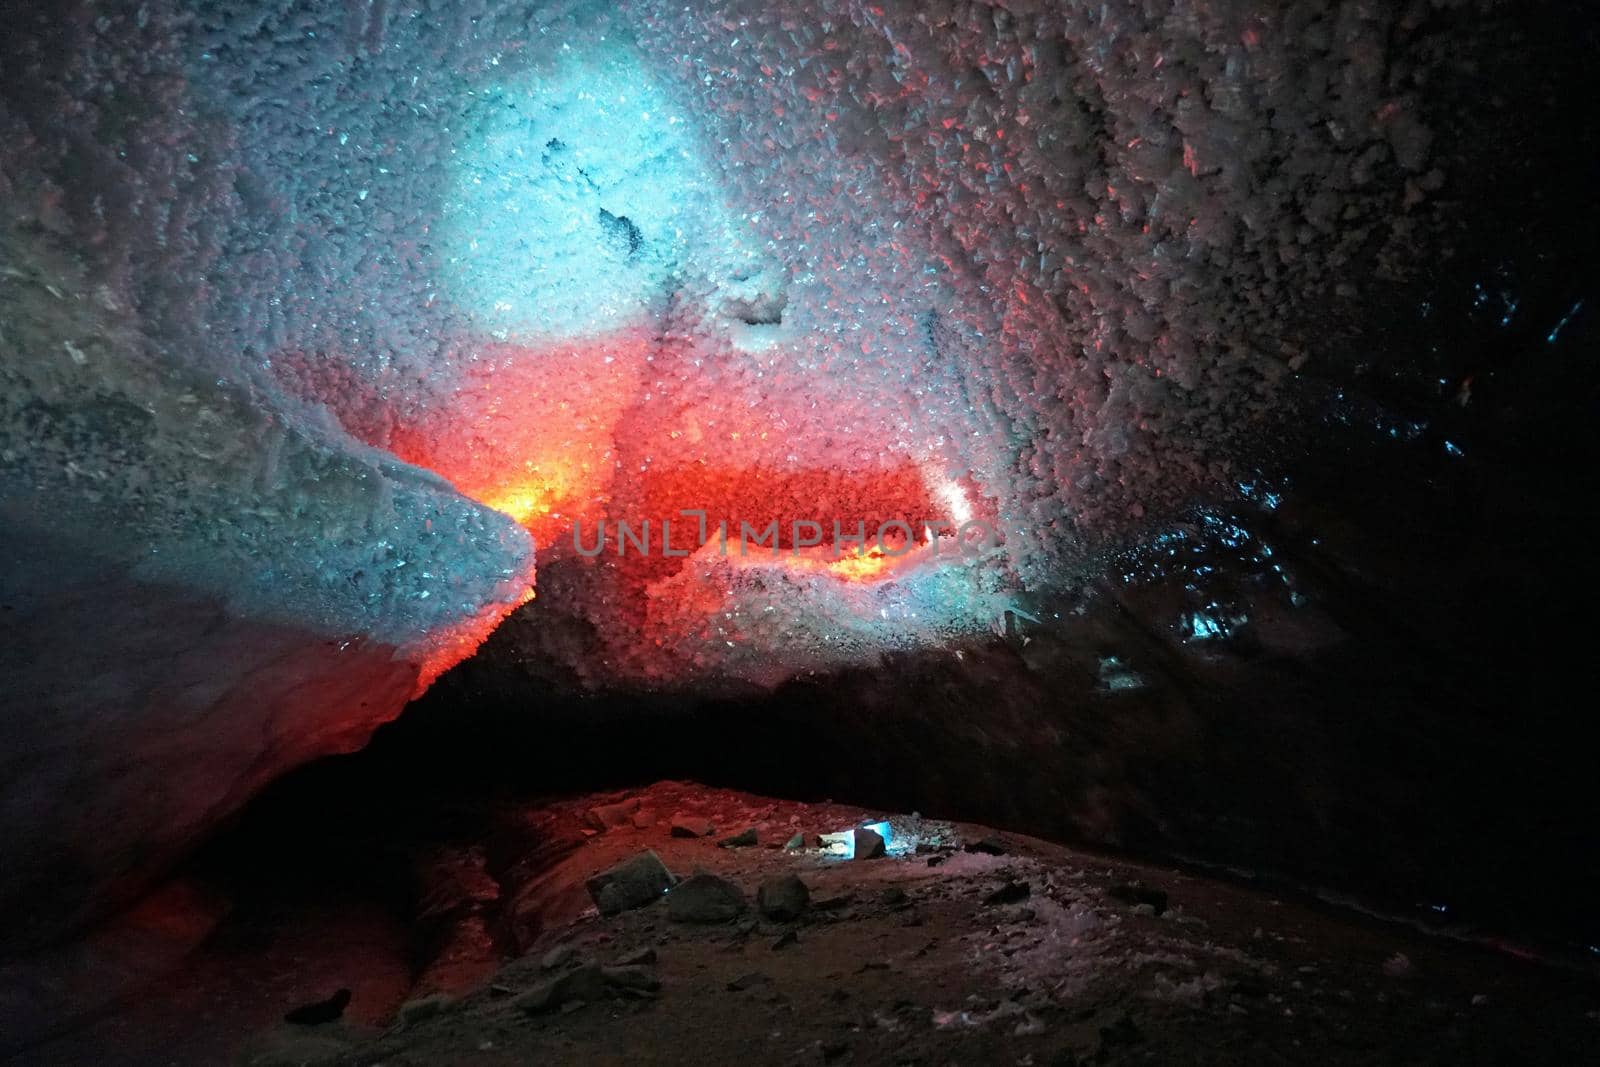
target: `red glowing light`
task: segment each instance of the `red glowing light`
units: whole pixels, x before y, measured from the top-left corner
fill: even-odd
[[[506,514],[531,532],[541,549],[567,536],[574,521],[596,517],[609,489],[616,463],[614,443],[618,421],[633,401],[646,344],[644,338],[624,333],[539,348],[499,345],[483,346],[472,370],[443,401],[392,433],[385,445],[403,459],[441,474],[465,495]]]
[[[594,555],[595,531],[604,521],[605,535],[594,576],[643,620],[652,586],[678,575],[701,546],[727,537],[732,566],[772,568],[859,585],[895,580],[928,559],[928,523],[960,524],[973,516],[965,491],[924,462],[858,447],[849,463],[829,462],[794,439],[793,413],[774,403],[703,403],[652,388],[669,371],[651,331],[625,330],[599,337],[534,347],[480,342],[448,361],[460,374],[404,410],[392,410],[382,383],[351,390],[348,380],[318,380],[318,364],[282,358],[287,384],[333,410],[349,432],[415,466],[440,474],[464,495],[506,515],[533,534],[541,568]],[[473,652],[506,615],[535,596],[530,586],[516,603],[497,603],[429,638],[417,690]],[[727,591],[690,583],[672,592],[675,610],[713,614]],[[651,550],[620,552],[619,521],[652,528]],[[823,434],[816,447],[835,452],[838,444]],[[663,544],[664,523],[671,523],[670,546]],[[747,527],[756,543],[743,542]]]

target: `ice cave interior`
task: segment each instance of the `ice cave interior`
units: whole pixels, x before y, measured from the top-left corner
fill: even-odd
[[[668,781],[969,822],[1343,905],[1591,969],[1600,961],[1594,747],[1589,735],[1596,404],[1600,155],[1590,101],[1596,21],[1576,0],[173,0],[5,0],[0,6],[0,967],[0,1056],[57,1063],[114,1046],[88,988],[145,989],[163,951],[81,947],[155,907],[168,933],[207,908],[172,903],[174,885],[238,886],[254,864],[373,872],[420,827],[491,797],[566,797]],[[149,1062],[209,1062],[221,1044],[175,1044]]]

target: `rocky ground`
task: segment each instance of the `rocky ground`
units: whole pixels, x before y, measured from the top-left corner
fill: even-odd
[[[281,906],[264,911],[237,901],[176,973],[20,1053],[16,1062],[213,1062],[230,1058],[257,1065],[608,1063],[1389,1063],[1591,1062],[1600,1048],[1600,987],[1593,974],[1202,878],[973,827],[827,804],[806,805],[670,781],[641,790],[541,803],[484,802],[478,842],[429,845],[409,854],[417,889],[402,923],[353,898],[311,906],[271,893]]]

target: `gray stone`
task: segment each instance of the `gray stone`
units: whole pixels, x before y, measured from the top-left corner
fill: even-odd
[[[530,1014],[538,1014],[558,1009],[569,1003],[579,1001],[594,1002],[609,995],[608,983],[601,968],[593,963],[581,967],[541,983],[515,998],[512,1003],[517,1009]]]
[[[758,835],[756,829],[750,828],[736,835],[727,838],[719,842],[719,847],[726,848],[754,847],[758,842]]]
[[[1007,847],[1001,838],[997,835],[990,835],[975,843],[970,843],[965,846],[965,852],[985,854],[1000,856],[1007,854]]]
[[[638,798],[630,798],[613,804],[597,806],[589,809],[585,816],[585,823],[596,830],[608,830],[630,824],[641,803]]]
[[[670,836],[680,838],[696,838],[710,836],[715,830],[709,820],[698,817],[678,815],[673,818],[670,830]]]
[[[647,850],[589,879],[586,886],[602,915],[608,916],[645,906],[659,899],[675,883],[672,875],[653,851]]]
[[[742,889],[730,882],[713,874],[699,873],[676,885],[667,896],[667,916],[672,921],[690,923],[720,923],[730,921],[746,910],[748,904]]]
[[[859,860],[880,858],[886,855],[886,844],[882,836],[870,828],[861,827],[854,830],[854,859]]]
[[[1168,907],[1168,894],[1163,890],[1138,884],[1123,883],[1112,886],[1107,892],[1110,897],[1124,903],[1136,906],[1147,905],[1151,908],[1154,915],[1162,915]]]
[[[406,1025],[414,1025],[439,1014],[451,1004],[451,998],[441,992],[427,996],[408,1001],[401,1006],[398,1013],[399,1020]]]
[[[779,921],[791,921],[799,917],[805,910],[809,901],[809,889],[799,877],[791,874],[766,880],[759,888],[757,895],[757,905],[762,915],[767,918]]]
[[[804,834],[797,832],[785,843],[784,848],[788,850],[797,850],[805,848]]]

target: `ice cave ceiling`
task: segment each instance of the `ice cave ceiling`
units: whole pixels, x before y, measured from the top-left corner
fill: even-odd
[[[90,6],[14,57],[35,88],[7,110],[12,329],[31,358],[15,407],[40,394],[112,393],[149,427],[145,455],[74,456],[74,474],[45,435],[23,451],[69,493],[86,478],[143,549],[143,571],[227,595],[246,611],[379,636],[426,655],[455,626],[511,605],[533,578],[533,551],[499,516],[464,503],[424,470],[531,531],[541,566],[572,561],[583,523],[655,528],[653,558],[630,566],[606,551],[590,566],[584,608],[616,640],[616,669],[669,677],[692,667],[767,671],[988,625],[1014,591],[1055,581],[1100,539],[1224,476],[1237,439],[1274,411],[1282,381],[1312,355],[1301,305],[1323,303],[1343,263],[1400,271],[1412,219],[1393,208],[1437,186],[1412,69],[1389,41],[1401,22],[1368,6],[919,4],[800,13],[768,5],[493,4],[316,6],[252,4]],[[991,523],[995,553],[925,551],[883,583],[872,570],[729,565],[722,549],[673,564],[659,546],[662,521],[700,528],[693,511],[811,541],[831,557],[835,528],[869,536],[898,518],[930,549],[925,521]],[[106,381],[131,352],[163,381]],[[234,479],[188,477],[175,465],[233,460]],[[73,276],[50,280],[62,246],[81,253]],[[243,411],[256,412],[262,441],[238,436]]]
[[[12,674],[26,700],[4,761],[6,847],[25,884],[87,869],[94,884],[151,870],[285,765],[354,744],[522,604],[583,621],[586,678],[666,684],[733,678],[763,683],[989,629],[1205,496],[1253,491],[1274,429],[1303,400],[1294,384],[1437,249],[1428,206],[1449,177],[1429,129],[1427,89],[1463,3],[1266,2],[655,2],[147,0],[7,11],[0,104],[0,426],[10,607],[36,627]],[[67,678],[41,649],[70,633],[93,667]],[[62,799],[108,773],[123,791],[89,812]],[[145,798],[94,851],[78,844],[131,795]],[[740,531],[775,523],[776,548],[737,549]]]

